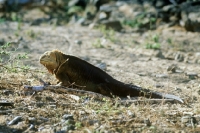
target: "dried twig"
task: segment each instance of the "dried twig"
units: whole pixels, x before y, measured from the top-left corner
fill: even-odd
[[[80,96],[86,96],[91,97],[95,99],[103,100],[104,98],[109,99],[110,99],[110,98],[101,94],[93,92],[82,90],[81,90],[70,88],[65,87],[61,86],[52,85],[40,86],[26,86],[28,85],[24,86],[24,89],[28,90],[26,91],[30,90],[35,91],[39,91],[48,90],[60,93],[68,94],[72,94]]]
[[[144,103],[155,104],[166,103],[170,102],[168,103],[177,103],[179,102],[173,99],[146,99],[144,100],[123,100],[119,101],[120,103],[125,104],[138,103],[139,104]]]

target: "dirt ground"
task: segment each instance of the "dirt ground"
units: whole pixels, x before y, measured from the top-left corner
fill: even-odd
[[[0,39],[6,42],[11,42],[11,46],[8,48],[12,55],[14,56],[20,53],[27,53],[29,58],[24,61],[22,65],[26,65],[30,66],[30,70],[25,72],[12,73],[0,66],[1,73],[0,74],[0,95],[2,101],[14,102],[14,107],[8,107],[0,106],[0,132],[68,132],[134,132],[185,132],[200,131],[199,80],[200,46],[199,33],[188,32],[179,27],[166,28],[164,26],[155,31],[137,32],[127,29],[123,32],[107,31],[103,29],[92,29],[74,24],[72,25],[58,26],[47,24],[42,24],[38,26],[32,26],[26,23],[10,22],[7,21],[0,24]],[[185,102],[184,104],[176,103],[162,103],[152,104],[148,102],[140,103],[122,104],[117,100],[103,102],[92,100],[87,100],[83,98],[77,101],[72,98],[67,94],[61,94],[49,91],[45,91],[28,94],[24,92],[23,85],[40,85],[38,78],[56,85],[56,79],[51,75],[47,71],[38,61],[40,55],[46,51],[56,49],[65,53],[80,57],[96,66],[102,66],[105,71],[117,79],[123,82],[137,85],[146,88],[157,91],[176,95],[182,98]],[[154,43],[156,37],[160,46],[159,49],[154,48],[146,50],[147,44]],[[23,117],[18,122],[12,125],[7,124],[17,116]],[[72,120],[63,118],[66,114],[74,116]]]

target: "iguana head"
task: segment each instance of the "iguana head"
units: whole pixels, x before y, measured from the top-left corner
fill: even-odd
[[[41,56],[39,60],[41,64],[45,66],[48,70],[49,72],[53,74],[54,73],[54,69],[55,71],[64,60],[63,55],[63,53],[57,50],[53,50],[51,51],[47,51],[42,55]]]

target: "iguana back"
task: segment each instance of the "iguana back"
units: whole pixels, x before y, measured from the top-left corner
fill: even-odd
[[[80,89],[82,89],[99,93],[109,96],[114,95],[122,97],[132,96],[131,97],[139,96],[143,96],[149,98],[164,98],[175,99],[182,102],[182,101],[179,97],[172,95],[168,94],[164,94],[156,92],[152,92],[146,89],[133,85],[123,83],[115,79],[104,71],[97,67],[92,65],[89,63],[85,61],[74,56],[68,55],[63,54],[63,57],[67,60],[68,58],[68,61],[59,68],[61,69],[57,72],[59,76],[59,74],[63,74],[64,73],[69,77],[70,83],[74,83],[78,85],[79,86],[85,86]],[[64,80],[61,76],[61,81]]]

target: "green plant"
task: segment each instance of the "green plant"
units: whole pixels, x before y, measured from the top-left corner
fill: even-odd
[[[110,40],[111,42],[115,42],[116,40],[115,35],[115,31],[114,30],[110,28],[111,29],[106,29],[106,27],[102,25],[103,26],[99,26],[99,29],[104,36],[102,36],[106,39]]]
[[[5,19],[4,18],[0,18],[0,24],[5,22]]]
[[[81,128],[82,127],[82,123],[80,122],[76,122],[75,125],[76,128]]]
[[[36,33],[32,30],[29,30],[26,32],[29,37],[34,38],[36,37]]]
[[[68,9],[67,13],[68,15],[77,14],[83,11],[82,7],[78,6],[73,6],[71,7],[66,7],[68,8],[67,11]]]
[[[91,44],[96,48],[103,48],[104,46],[102,44],[100,39],[98,39],[93,43]]]
[[[154,23],[155,25],[156,21],[156,18],[154,17],[147,18],[147,14],[145,13],[143,13],[138,15],[132,19],[126,19],[121,23],[123,24],[133,28],[140,27],[138,28],[145,26],[143,25],[147,25],[148,23],[150,29]]]
[[[13,53],[17,50],[13,51],[9,50],[9,49],[11,45],[11,43],[8,43],[4,44],[4,45],[0,47],[0,68],[3,68],[7,70],[9,72],[16,72],[29,70],[29,66],[23,64],[22,60],[26,59],[28,58],[27,53],[23,53],[17,54]],[[1,72],[1,69],[0,70]]]
[[[148,49],[160,49],[161,45],[159,42],[159,37],[160,39],[159,35],[155,34],[155,35],[150,36],[150,38],[148,38],[148,42],[145,44],[145,48]]]

